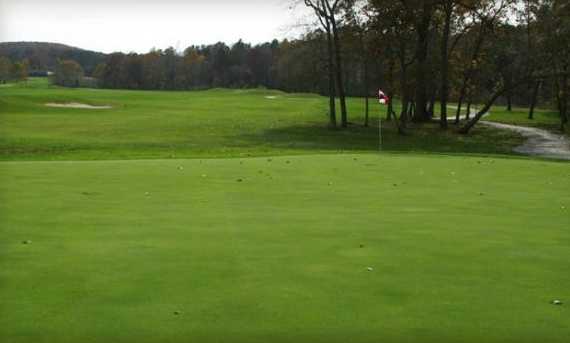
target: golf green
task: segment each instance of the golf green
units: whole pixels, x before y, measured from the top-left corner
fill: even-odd
[[[570,168],[564,163],[523,159],[375,154],[333,154],[265,158],[122,161],[17,161],[0,163],[0,307],[0,341],[13,343],[72,342],[535,342],[567,342],[570,335]],[[563,305],[550,304],[555,298],[564,301]]]

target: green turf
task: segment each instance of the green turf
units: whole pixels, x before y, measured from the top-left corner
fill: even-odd
[[[347,131],[326,128],[326,98],[308,94],[290,94],[266,90],[215,90],[196,92],[155,92],[49,88],[45,79],[33,79],[26,83],[0,86],[0,172],[0,342],[16,343],[191,342],[537,342],[566,342],[570,334],[570,229],[570,169],[568,163],[504,157],[522,140],[511,132],[478,127],[467,137],[439,130],[436,124],[413,125],[407,137],[398,136],[392,124],[384,122],[384,152],[378,153],[377,105],[372,127],[362,128],[362,99],[348,99],[352,125]],[[114,105],[111,110],[45,108],[46,102],[73,102]],[[549,304],[561,298],[563,306]],[[484,157],[473,154],[504,154]]]
[[[48,88],[47,80],[42,78],[0,89],[0,160],[67,160],[226,157],[328,153],[336,153],[340,151],[373,152],[378,150],[378,115],[386,110],[372,100],[371,127],[363,127],[364,104],[362,99],[349,98],[350,130],[331,130],[327,128],[327,98],[307,94],[290,94],[267,90],[216,90],[193,92],[171,92]],[[517,134],[508,131],[479,127],[469,136],[461,136],[450,130],[446,132],[439,130],[437,122],[410,129],[407,137],[399,136],[392,123],[383,123],[383,150],[440,153],[489,153],[510,154],[513,147],[523,142]],[[110,110],[51,108],[44,106],[47,102],[77,102],[97,105],[102,104],[115,106]]]
[[[570,171],[566,163],[525,160],[434,156],[352,154],[240,159],[64,162],[0,162],[1,189],[0,291],[0,336],[3,342],[385,342],[566,342],[570,334],[570,313],[567,307],[548,304],[553,298],[570,302],[570,211]]]
[[[535,109],[533,119],[528,118],[529,109],[527,108],[514,107],[511,111],[507,111],[504,106],[495,106],[490,111],[491,115],[484,118],[484,120],[517,125],[543,128],[552,131],[556,133],[560,133],[560,117],[558,111],[547,109]],[[565,134],[570,134],[570,131],[566,130]]]

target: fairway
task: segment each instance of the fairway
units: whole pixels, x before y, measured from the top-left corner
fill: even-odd
[[[566,163],[514,159],[376,154],[341,154],[266,158],[123,161],[0,162],[0,285],[1,289],[0,334],[4,342],[362,342],[566,342],[570,334],[570,314],[567,307],[551,305],[552,299],[570,299],[570,230],[570,171]]]
[[[46,78],[33,78],[27,82],[0,89],[0,160],[88,160],[165,159],[262,156],[349,152],[377,152],[379,148],[378,115],[385,116],[385,107],[371,101],[371,122],[369,127],[363,127],[364,101],[358,98],[349,98],[348,105],[351,112],[351,124],[347,130],[330,130],[327,126],[327,98],[311,94],[298,94],[262,89],[239,90],[219,89],[204,91],[142,91],[87,89],[71,89],[49,86]],[[383,122],[383,150],[396,152],[451,153],[466,152],[484,154],[512,154],[511,149],[523,142],[520,136],[505,130],[499,130],[480,126],[469,137],[439,130],[437,123],[423,126],[422,130],[412,131],[405,137],[399,136],[393,122]],[[111,106],[111,109],[54,108],[45,105],[52,103],[76,103],[99,106]]]

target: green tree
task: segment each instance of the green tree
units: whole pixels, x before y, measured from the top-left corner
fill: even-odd
[[[27,60],[23,60],[23,61],[13,63],[12,65],[11,78],[17,81],[23,81],[27,79],[28,75],[28,64]]]
[[[53,82],[58,85],[66,87],[79,87],[83,76],[84,75],[82,67],[76,61],[72,60],[60,60],[57,65],[53,79]]]
[[[9,80],[11,79],[12,63],[7,57],[1,56],[0,57],[0,83],[5,83]]]

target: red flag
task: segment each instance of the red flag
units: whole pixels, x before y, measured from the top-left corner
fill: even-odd
[[[380,104],[388,104],[389,102],[389,98],[380,88],[378,91],[378,99]]]

